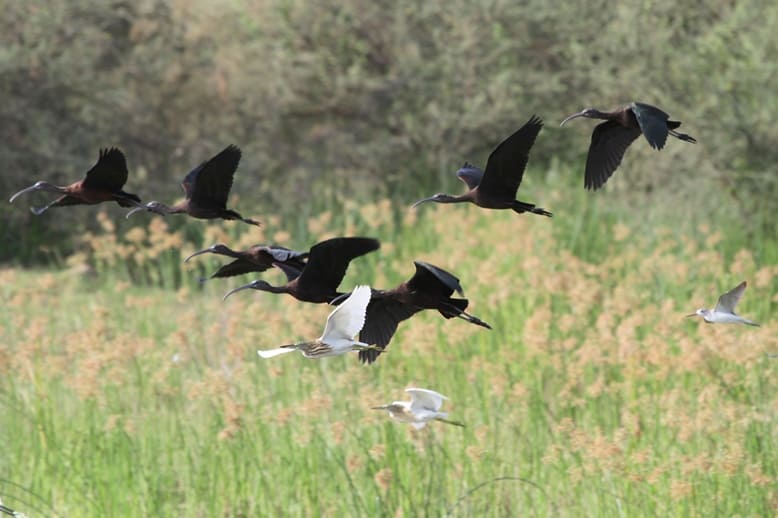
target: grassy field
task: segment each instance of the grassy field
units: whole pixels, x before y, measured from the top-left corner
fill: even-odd
[[[459,206],[427,207],[415,212],[385,202],[359,207],[353,203],[310,220],[289,223],[267,218],[259,231],[232,223],[191,223],[205,242],[250,243],[272,241],[298,248],[336,234],[379,236],[383,248],[354,262],[341,288],[363,283],[388,288],[412,275],[414,258],[428,261],[457,273],[471,302],[469,311],[494,325],[493,332],[427,311],[402,324],[387,353],[374,366],[361,366],[355,355],[312,361],[295,354],[263,362],[254,350],[318,336],[330,307],[300,303],[289,297],[243,291],[222,303],[223,292],[253,277],[197,284],[196,279],[220,262],[212,257],[181,266],[181,259],[194,249],[185,231],[171,232],[163,218],[149,219],[148,229],[115,229],[121,213],[99,214],[105,232],[85,238],[82,253],[62,260],[62,268],[49,271],[0,270],[0,497],[6,505],[32,516],[768,516],[778,514],[778,358],[778,332],[772,316],[778,306],[778,246],[775,236],[746,236],[733,225],[713,230],[685,213],[664,220],[645,206],[629,211],[606,208],[616,193],[585,194],[578,185],[529,198],[556,213],[553,219]],[[462,429],[436,423],[418,432],[369,407],[405,397],[404,387],[434,388],[451,398],[444,409],[468,425]],[[738,312],[764,324],[760,327],[710,325],[682,317],[744,279],[750,283]],[[283,279],[278,271],[263,275],[273,283]]]

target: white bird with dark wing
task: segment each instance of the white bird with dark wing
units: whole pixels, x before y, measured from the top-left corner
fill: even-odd
[[[439,393],[431,390],[420,388],[409,388],[405,391],[411,395],[411,401],[396,401],[391,404],[371,407],[376,410],[386,410],[392,418],[399,421],[409,423],[415,428],[418,429],[425,427],[427,422],[434,420],[457,426],[464,427],[463,423],[446,419],[448,415],[446,412],[440,412],[443,400],[449,399]]]
[[[364,325],[367,306],[371,297],[371,290],[369,286],[364,285],[356,287],[348,298],[334,310],[328,316],[323,336],[314,341],[285,345],[275,349],[257,351],[262,358],[269,358],[298,350],[307,358],[319,358],[344,354],[350,351],[368,350],[375,347],[361,342],[355,339]]]
[[[708,323],[741,323],[753,326],[759,326],[761,325],[738,315],[734,311],[735,307],[744,293],[747,285],[745,280],[736,287],[720,296],[718,302],[713,310],[701,308],[694,313],[686,316],[688,317],[701,316]]]

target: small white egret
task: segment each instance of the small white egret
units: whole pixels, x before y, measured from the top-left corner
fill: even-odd
[[[759,324],[735,314],[734,309],[745,291],[747,284],[745,280],[736,287],[720,296],[718,302],[713,310],[702,308],[698,309],[695,313],[688,315],[686,317],[702,316],[707,323],[741,323],[753,326],[761,326]]]
[[[380,410],[386,410],[392,418],[402,422],[410,423],[414,428],[419,429],[425,427],[427,422],[433,420],[439,421],[457,426],[464,427],[463,423],[446,419],[448,413],[439,411],[443,400],[449,399],[437,392],[431,390],[420,388],[409,388],[405,391],[411,395],[411,401],[396,401],[390,404],[373,407],[371,409]]]
[[[362,285],[355,288],[349,297],[328,316],[323,335],[315,341],[284,345],[279,348],[268,350],[258,350],[259,357],[268,358],[298,350],[307,358],[317,358],[340,355],[353,350],[358,351],[371,349],[375,347],[354,339],[364,326],[366,309],[371,297],[371,287]]]

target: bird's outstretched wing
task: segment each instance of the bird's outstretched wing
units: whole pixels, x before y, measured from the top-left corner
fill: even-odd
[[[128,173],[125,155],[118,148],[100,149],[98,161],[86,174],[83,185],[88,188],[100,189],[112,192],[120,191],[128,179]]]
[[[377,239],[358,237],[341,237],[323,241],[313,246],[310,250],[308,261],[299,277],[298,284],[301,288],[314,288],[327,292],[334,292],[342,280],[351,260],[379,248],[380,244]]]
[[[467,162],[465,162],[463,166],[457,172],[457,177],[461,180],[472,190],[480,184],[484,173],[481,169]]]
[[[214,278],[220,278],[236,276],[254,272],[263,272],[271,268],[272,264],[260,264],[244,259],[237,259],[218,268],[216,272],[209,277]]]
[[[331,312],[328,317],[324,332],[320,339],[323,342],[333,339],[353,339],[360,331],[364,327],[366,311],[371,297],[371,290],[369,286],[362,285],[356,287],[348,298]]]
[[[585,173],[585,189],[596,190],[604,185],[619,165],[626,150],[632,142],[640,136],[641,132],[638,128],[627,128],[614,121],[607,121],[599,124],[594,128],[587,157]]]
[[[747,286],[747,282],[743,281],[738,285],[736,287],[720,296],[714,310],[715,312],[734,313],[735,306],[737,305],[743,294]]]
[[[636,118],[646,139],[649,143],[651,147],[658,150],[663,148],[666,142],[668,134],[668,123],[669,115],[657,107],[643,103],[637,102],[631,102],[630,107]]]
[[[308,252],[301,252],[274,245],[257,245],[250,248],[249,251],[256,251],[256,253],[264,253],[271,257],[273,261],[282,262],[288,262],[298,260],[302,265],[309,254]]]
[[[407,388],[405,391],[412,397],[411,406],[411,410],[415,412],[422,410],[432,411],[437,412],[442,405],[443,400],[448,399],[441,394],[431,390],[420,388]]]
[[[197,205],[226,209],[226,204],[233,181],[233,177],[241,157],[241,150],[236,145],[229,145],[218,154],[193,169],[184,179],[182,186],[188,199]]]
[[[388,345],[396,331],[399,323],[407,319],[423,309],[408,305],[390,298],[373,297],[368,305],[365,323],[360,333],[360,341],[367,344],[377,346],[381,349],[370,349],[359,351],[359,359],[364,363],[373,363],[381,353]]]
[[[528,161],[530,150],[543,125],[542,119],[533,115],[528,122],[503,141],[493,150],[488,159],[485,171],[478,187],[479,191],[496,197],[513,200],[520,184]]]
[[[459,279],[450,273],[432,264],[421,261],[413,261],[416,267],[416,271],[414,275],[407,283],[409,288],[413,291],[419,291],[444,297],[450,297],[454,291],[458,292],[460,295],[464,295]]]

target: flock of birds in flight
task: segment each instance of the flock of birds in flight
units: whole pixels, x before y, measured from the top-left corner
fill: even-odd
[[[445,319],[458,318],[491,330],[490,324],[466,312],[469,301],[465,298],[453,298],[454,293],[464,296],[459,279],[449,272],[426,262],[414,261],[415,271],[410,279],[391,289],[375,289],[359,285],[350,293],[339,292],[338,288],[351,261],[380,247],[379,240],[362,237],[338,237],[317,243],[304,253],[273,245],[258,245],[239,251],[217,244],[188,256],[184,262],[207,252],[231,257],[233,261],[219,268],[210,278],[222,278],[279,268],[287,278],[287,284],[276,286],[259,279],[229,291],[224,298],[246,289],[288,294],[303,302],[332,304],[337,306],[329,315],[322,336],[315,340],[292,344],[257,352],[263,359],[298,350],[307,358],[319,358],[357,351],[361,362],[372,363],[385,350],[401,322],[426,309],[437,310]],[[61,195],[44,207],[30,209],[36,216],[53,207],[116,201],[122,207],[131,208],[126,217],[143,210],[162,215],[185,213],[194,218],[237,220],[256,226],[260,223],[226,207],[226,203],[241,156],[239,147],[231,145],[186,174],[182,184],[186,199],[172,206],[155,201],[143,204],[139,196],[123,191],[128,175],[125,156],[117,147],[100,151],[98,160],[82,180],[62,187],[41,180],[11,196],[10,203],[28,192],[43,191]],[[589,108],[568,117],[560,124],[579,117],[605,120],[594,128],[585,166],[585,189],[599,190],[618,167],[628,146],[642,134],[653,149],[662,150],[669,136],[694,144],[695,138],[675,131],[682,124],[658,108],[644,103],[634,102],[617,110],[605,112]],[[426,202],[449,203],[469,202],[486,209],[508,209],[550,217],[552,212],[515,198],[532,148],[543,124],[540,118],[534,116],[490,153],[484,170],[467,163],[455,173],[468,187],[467,193],[457,196],[441,193],[415,202],[414,207]],[[399,401],[373,408],[385,410],[394,418],[420,428],[432,419],[462,426],[459,422],[449,421],[440,409],[445,396],[427,389],[407,388],[412,401]],[[759,325],[736,314],[734,310],[746,287],[745,281],[720,297],[714,309],[700,309],[690,316],[701,316],[708,323],[739,323]]]

